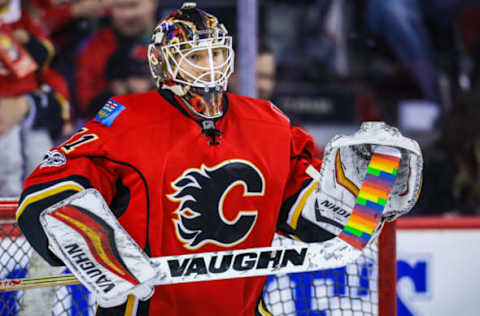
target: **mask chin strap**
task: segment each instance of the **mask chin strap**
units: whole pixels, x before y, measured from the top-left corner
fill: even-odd
[[[202,128],[201,132],[203,133],[205,137],[210,138],[209,145],[218,145],[222,143],[216,138],[221,138],[222,136],[221,135],[223,132],[215,127],[215,122],[212,120],[204,120],[200,123],[202,124]]]

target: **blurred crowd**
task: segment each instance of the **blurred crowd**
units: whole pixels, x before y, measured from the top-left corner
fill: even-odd
[[[290,116],[294,124],[302,125],[312,133],[318,142],[320,155],[326,130],[332,134],[356,129],[363,120],[382,120],[399,127],[405,134],[416,137],[421,143],[426,160],[423,191],[413,215],[451,214],[480,214],[480,124],[480,25],[480,0],[319,0],[305,1],[259,0],[259,32],[257,60],[257,95],[273,102]],[[86,121],[92,118],[110,96],[148,91],[155,88],[146,61],[146,50],[152,30],[163,14],[178,6],[177,2],[158,0],[0,0],[0,160],[0,196],[19,196],[24,178],[41,160],[47,149],[67,138]],[[236,20],[236,1],[231,0],[216,8],[215,1],[199,1],[199,5],[230,23],[227,27],[234,36],[240,27]],[[229,90],[236,92],[237,78],[233,75]]]
[[[151,90],[153,85],[146,62],[146,47],[150,38],[150,33],[158,19],[157,0],[90,0],[68,1],[44,0],[0,0],[0,153],[2,161],[0,168],[0,196],[19,196],[25,175],[32,171],[49,148],[70,136],[76,128],[92,117],[110,96]]]

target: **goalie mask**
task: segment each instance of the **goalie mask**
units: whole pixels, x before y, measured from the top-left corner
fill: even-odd
[[[227,89],[227,82],[233,70],[234,53],[232,47],[232,38],[228,36],[226,28],[218,22],[217,18],[197,8],[195,3],[185,3],[180,10],[175,11],[160,22],[154,30],[151,43],[148,48],[148,59],[151,72],[159,88],[171,90],[175,95],[181,97],[189,111],[200,119],[211,119],[219,117],[223,114],[222,103],[223,92]]]

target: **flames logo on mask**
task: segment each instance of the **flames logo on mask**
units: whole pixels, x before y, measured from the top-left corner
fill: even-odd
[[[257,210],[244,211],[239,204],[237,214],[234,220],[229,220],[225,218],[223,207],[224,201],[235,186],[239,185],[243,186],[243,197],[262,196],[264,192],[265,184],[264,178],[260,171],[251,163],[243,160],[229,160],[211,168],[204,166],[198,169],[188,169],[171,184],[176,191],[168,196],[171,200],[181,203],[175,212],[178,216],[174,221],[177,236],[187,249],[197,249],[206,244],[210,243],[226,247],[231,247],[245,240],[255,224],[257,217]]]

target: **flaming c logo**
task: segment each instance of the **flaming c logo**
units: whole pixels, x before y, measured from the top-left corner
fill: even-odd
[[[264,194],[265,184],[264,178],[260,171],[251,163],[243,160],[230,160],[210,168],[203,166],[198,169],[188,169],[171,184],[176,191],[168,197],[181,204],[174,212],[179,216],[174,221],[177,236],[187,249],[197,249],[206,244],[211,243],[226,247],[231,247],[245,240],[255,224],[257,217],[257,210],[246,211],[239,209],[234,221],[230,221],[225,218],[223,211],[223,202],[233,187],[239,185],[243,186],[243,197],[260,196]]]

